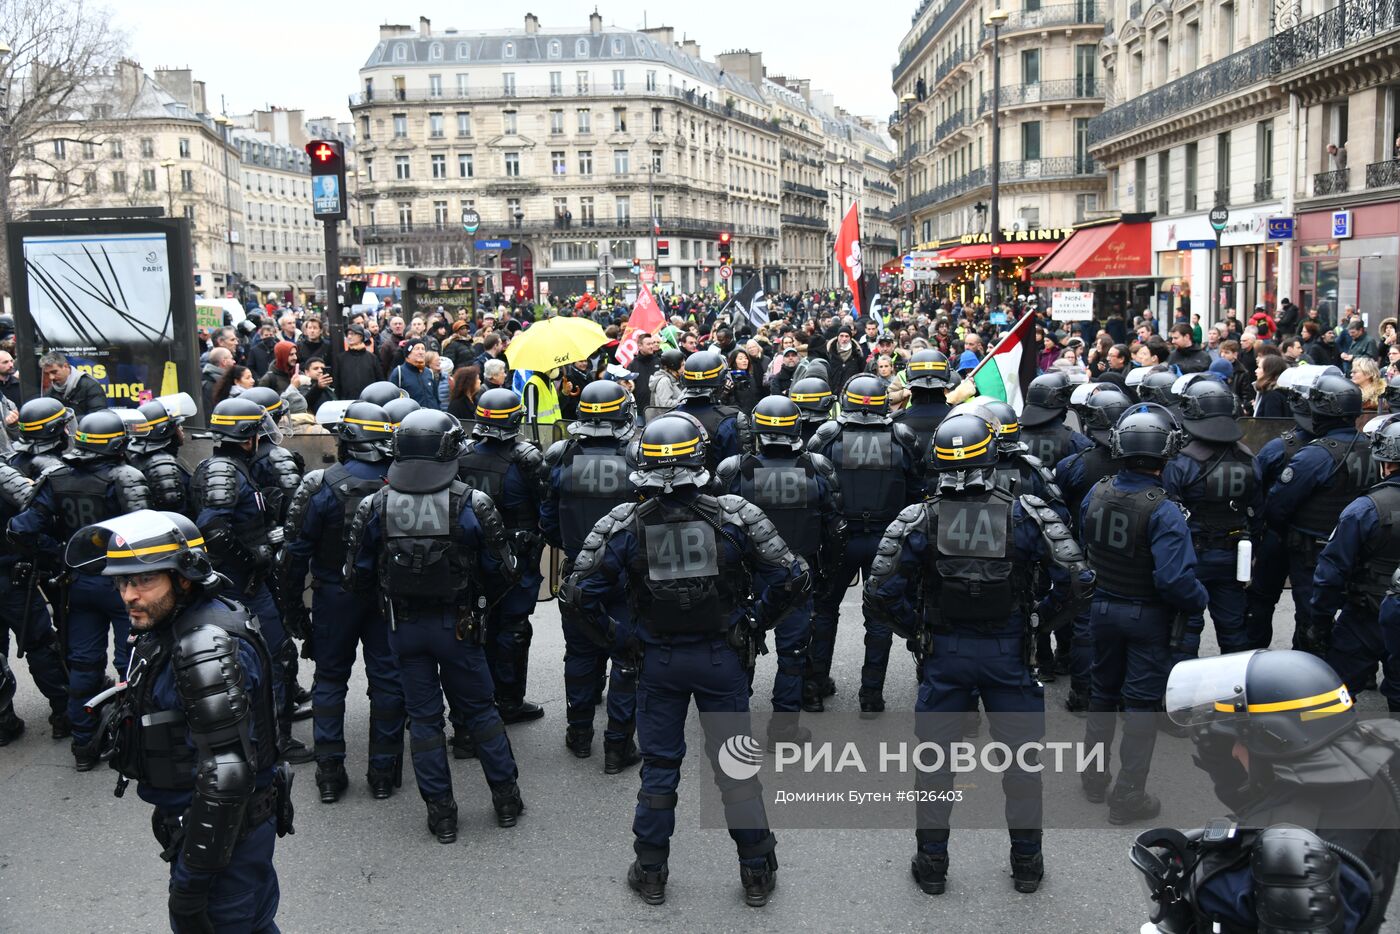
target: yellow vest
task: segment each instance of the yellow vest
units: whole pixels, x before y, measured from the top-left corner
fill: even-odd
[[[538,401],[534,422],[540,424],[551,424],[561,420],[561,411],[557,392],[549,380],[537,374],[533,374],[527,382],[527,386],[534,385],[537,391]]]

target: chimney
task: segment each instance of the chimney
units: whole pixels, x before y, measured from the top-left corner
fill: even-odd
[[[594,11],[590,16],[589,20],[590,26],[590,33],[594,35],[601,34],[603,25],[602,18],[595,7]]]
[[[674,28],[666,26],[660,26],[658,27],[651,27],[640,31],[660,44],[668,46],[674,44]]]
[[[381,40],[390,39],[408,35],[411,34],[411,27],[404,24],[384,24],[379,27],[379,35]]]
[[[526,35],[534,35],[538,33],[539,29],[539,19],[532,13],[526,13],[524,20]]]
[[[743,79],[756,86],[760,86],[765,76],[765,72],[762,61],[762,54],[743,50],[724,53],[717,57],[716,62],[726,73]]]
[[[418,34],[420,38],[426,38],[432,36],[430,18],[420,16],[419,23]]]
[[[697,60],[700,60],[700,47],[696,41],[688,39],[684,39],[680,46],[682,52]]]

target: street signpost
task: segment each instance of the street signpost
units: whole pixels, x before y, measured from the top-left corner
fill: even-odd
[[[727,282],[732,276],[733,272],[730,266],[726,265],[719,267],[719,277]]]
[[[505,250],[510,249],[512,245],[512,241],[508,239],[479,239],[475,241],[474,245],[477,250]]]
[[[480,216],[478,212],[473,209],[465,209],[462,213],[462,223],[464,230],[467,234],[475,234],[480,225]]]
[[[1229,216],[1228,207],[1222,204],[1216,204],[1209,213],[1209,221],[1212,228],[1218,232],[1222,232],[1227,225]]]
[[[1209,222],[1212,228],[1219,234],[1224,230],[1228,223],[1229,213],[1227,206],[1223,204],[1216,204],[1209,213]],[[1211,319],[1215,320],[1220,316],[1221,306],[1227,302],[1225,289],[1217,287],[1212,289],[1212,300]],[[1211,261],[1211,271],[1216,280],[1217,286],[1222,280],[1219,267],[1219,249],[1212,250]]]
[[[915,290],[915,281],[911,278],[903,280],[902,285],[902,289],[904,293],[909,294],[913,293]]]

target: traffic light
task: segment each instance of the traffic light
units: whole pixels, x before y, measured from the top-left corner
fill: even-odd
[[[304,147],[311,164],[313,208],[314,218],[325,220],[338,220],[347,218],[346,175],[343,145],[335,140],[313,140]]]
[[[725,231],[720,233],[719,238],[719,257],[722,264],[730,264],[732,261],[732,255],[731,232]]]

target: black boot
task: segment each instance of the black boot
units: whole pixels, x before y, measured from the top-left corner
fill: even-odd
[[[946,854],[938,855],[918,852],[911,862],[911,874],[924,894],[939,895],[946,891],[946,882],[949,860]]]
[[[311,691],[297,684],[293,694],[293,705],[289,713],[290,720],[297,721],[308,719],[313,715],[313,705]]]
[[[885,710],[885,703],[881,689],[870,689],[862,688],[859,693],[860,715],[861,719],[872,719]]]
[[[392,796],[396,788],[401,787],[402,779],[402,757],[396,757],[394,764],[387,768],[377,768],[372,765],[368,768],[366,777],[372,796],[376,800],[385,800]]]
[[[565,745],[577,759],[589,758],[591,754],[591,745],[594,738],[594,729],[590,726],[571,724],[566,728]]]
[[[803,746],[811,740],[812,734],[809,729],[800,725],[795,714],[785,714],[792,719],[779,720],[784,714],[775,714],[773,719],[769,723],[767,730],[767,748],[770,752],[775,751],[777,743],[791,743]]]
[[[1065,709],[1069,712],[1077,716],[1082,716],[1088,709],[1088,699],[1087,694],[1081,693],[1079,689],[1072,686],[1064,702]]]
[[[665,888],[668,877],[668,867],[663,863],[657,868],[648,870],[644,868],[638,859],[629,867],[627,880],[629,887],[634,891],[649,905],[662,905],[665,900]]]
[[[1037,891],[1044,875],[1044,866],[1043,855],[1040,851],[1033,854],[1020,854],[1012,850],[1010,856],[1010,860],[1014,886],[1016,891],[1025,894],[1033,893]]]
[[[766,905],[770,896],[776,887],[776,870],[777,866],[775,857],[770,852],[767,865],[756,869],[741,865],[741,883],[743,887],[745,903],[751,907],[762,907]]]
[[[503,828],[513,827],[517,824],[518,818],[525,808],[518,786],[515,781],[492,787],[492,803],[496,814],[498,825]]]
[[[290,723],[288,729],[279,739],[278,746],[280,757],[293,764],[303,764],[313,761],[315,757],[313,750],[300,741],[290,735]]]
[[[973,738],[980,735],[982,722],[980,710],[974,709],[966,714],[963,726],[962,734],[964,738]]]
[[[497,701],[497,708],[504,723],[508,725],[540,719],[545,715],[542,706],[526,700],[508,700],[502,699]]]
[[[428,819],[428,828],[440,844],[450,844],[455,842],[457,838],[457,806],[455,800],[449,796],[441,799],[427,801]]]
[[[336,803],[348,788],[349,780],[342,760],[334,759],[329,759],[318,763],[316,768],[315,779],[322,803]]]
[[[824,711],[822,683],[816,680],[804,680],[802,687],[802,695],[801,706],[804,711],[814,713]]]
[[[1117,825],[1155,818],[1160,814],[1161,806],[1159,799],[1145,791],[1142,785],[1135,782],[1126,781],[1121,776],[1108,796],[1109,810],[1109,823]]]
[[[70,746],[75,762],[75,767],[78,772],[87,772],[96,767],[100,759],[97,753],[90,744],[80,744],[75,741]],[[23,725],[21,721],[21,729]]]
[[[21,736],[25,730],[25,722],[17,716],[12,706],[7,706],[5,710],[0,713],[0,747],[6,746]],[[79,768],[80,772],[88,769]]]
[[[1086,799],[1091,803],[1100,804],[1106,800],[1108,788],[1112,781],[1112,773],[1106,772],[1089,771],[1081,774],[1081,786]]]
[[[641,757],[635,743],[631,738],[620,741],[613,741],[605,740],[605,759],[604,770],[605,774],[617,774],[641,761]]]
[[[54,706],[48,719],[51,726],[51,734],[53,739],[58,740],[72,738],[72,725],[65,706]]]

